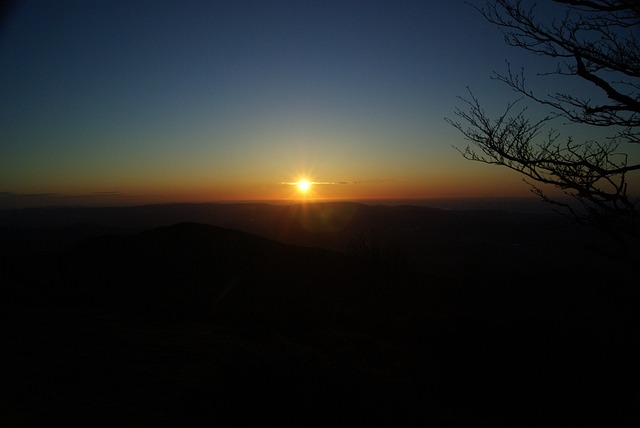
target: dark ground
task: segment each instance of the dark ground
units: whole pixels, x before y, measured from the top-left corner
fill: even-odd
[[[640,422],[640,298],[636,267],[614,259],[607,240],[585,229],[567,225],[561,217],[481,211],[458,212],[406,206],[397,207],[336,204],[277,206],[258,204],[217,205],[213,204],[123,208],[47,209],[0,212],[1,328],[3,362],[0,366],[0,426],[155,426],[232,425],[247,421],[315,426],[382,424],[395,425],[460,425],[571,426],[589,422],[609,426],[637,426]]]

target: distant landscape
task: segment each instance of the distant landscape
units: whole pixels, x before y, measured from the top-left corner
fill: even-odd
[[[522,427],[640,427],[640,7],[632,0],[232,1],[8,1],[0,5],[0,427],[370,427]]]
[[[514,423],[518,425],[570,425],[582,420],[622,424],[640,422],[637,411],[640,400],[637,266],[618,260],[607,237],[570,223],[559,215],[498,210],[454,210],[406,205],[370,205],[342,202],[295,204],[187,204],[128,207],[48,208],[0,211],[0,232],[3,358],[0,403],[3,426],[179,426],[231,424],[255,420],[314,426],[359,425],[374,421],[392,425]]]

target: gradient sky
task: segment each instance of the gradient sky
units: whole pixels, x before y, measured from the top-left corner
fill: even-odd
[[[447,123],[468,85],[490,110],[500,109],[516,96],[502,84],[490,79],[491,72],[505,70],[505,58],[534,72],[542,60],[505,45],[500,32],[464,1],[301,1],[115,1],[20,1],[3,22],[0,41],[0,199],[7,205],[122,203],[234,200],[298,199],[293,183],[303,177],[316,182],[309,195],[319,199],[358,199],[526,196],[530,191],[517,174],[506,169],[466,161],[452,146],[465,147],[463,137]]]

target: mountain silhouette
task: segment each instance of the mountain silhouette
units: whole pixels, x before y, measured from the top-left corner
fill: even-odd
[[[267,308],[275,315],[274,305],[287,313],[318,309],[317,301],[324,296],[357,283],[356,271],[348,256],[333,251],[282,244],[244,232],[214,226],[191,223],[180,223],[172,226],[158,228],[131,235],[113,235],[87,239],[61,255],[57,267],[60,286],[56,287],[57,301],[68,299],[78,304],[80,299],[84,299],[84,304],[126,311],[132,314],[167,318],[208,319],[225,316],[240,319],[257,316]],[[66,298],[59,294],[66,289]]]
[[[366,207],[351,203],[310,207],[224,206],[216,218],[248,225],[245,231],[187,221],[149,229],[88,220],[79,226],[5,229],[5,254],[0,261],[3,282],[0,303],[3,346],[0,395],[7,425],[152,425],[157,426],[239,424],[257,418],[264,423],[282,421],[307,425],[382,423],[398,425],[425,424],[525,423],[545,421],[552,412],[568,424],[580,415],[585,420],[631,422],[640,376],[636,367],[637,295],[629,289],[633,273],[577,244],[592,240],[575,229],[555,227],[546,217],[513,215],[500,212],[452,212],[414,207]],[[63,238],[55,251],[10,251],[10,243],[37,241],[39,230]],[[260,229],[288,239],[278,242],[246,231]],[[207,205],[203,216],[211,219],[215,210]],[[300,242],[323,243],[323,248],[306,246]]]

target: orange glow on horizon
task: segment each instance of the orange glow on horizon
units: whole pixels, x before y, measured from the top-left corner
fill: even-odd
[[[255,176],[220,175],[209,172],[178,176],[169,174],[161,179],[150,177],[113,180],[106,179],[94,187],[84,182],[56,183],[45,189],[24,187],[14,194],[6,193],[0,201],[0,207],[44,206],[49,205],[130,205],[164,203],[267,201],[290,202],[302,202],[388,200],[420,200],[438,198],[480,198],[531,197],[530,189],[518,176],[501,170],[475,170],[439,172],[433,171],[415,173],[381,175],[356,171],[352,173],[325,171],[314,168],[312,172],[308,168],[289,171],[289,180],[278,179],[277,175],[259,174]],[[548,191],[553,195],[553,188]]]

